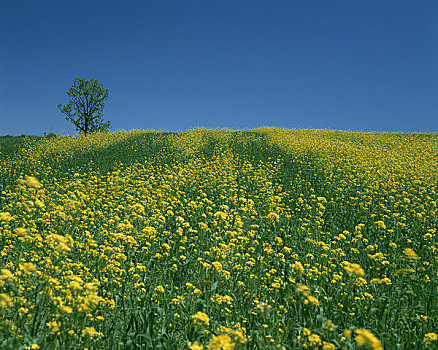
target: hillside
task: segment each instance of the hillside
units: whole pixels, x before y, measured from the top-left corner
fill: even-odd
[[[436,347],[438,323],[438,134],[364,133],[317,130],[290,130],[263,128],[249,131],[197,129],[183,133],[136,131],[78,137],[28,138],[1,138],[0,143],[0,326],[0,347],[6,349],[31,348],[32,344],[42,349],[124,349],[145,348],[168,349],[290,349],[302,348],[329,349],[424,349]]]

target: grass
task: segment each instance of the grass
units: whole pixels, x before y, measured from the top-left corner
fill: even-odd
[[[420,349],[432,349],[438,345],[438,245],[437,234],[438,134],[413,134],[355,133],[315,130],[289,130],[264,128],[250,131],[196,129],[185,133],[136,131],[75,137],[4,137],[0,139],[0,347],[6,349]]]

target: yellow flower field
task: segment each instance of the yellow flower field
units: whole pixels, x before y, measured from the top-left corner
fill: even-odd
[[[86,137],[22,138],[11,147],[9,139],[0,140],[0,349],[331,349],[435,349],[438,344],[438,134],[362,133],[316,130],[290,130],[263,128],[250,131],[196,129],[183,133],[137,131],[95,134]]]

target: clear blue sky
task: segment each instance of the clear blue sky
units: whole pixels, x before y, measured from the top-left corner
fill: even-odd
[[[45,132],[74,132],[74,128],[57,109],[57,104],[67,102],[67,91],[76,77],[97,79],[111,92],[104,111],[104,119],[112,121],[112,129],[151,129],[177,131],[198,127],[245,129],[263,126],[373,131],[438,132],[438,1],[371,0],[301,1],[235,1],[220,0],[88,1],[0,0],[0,135],[41,134]]]

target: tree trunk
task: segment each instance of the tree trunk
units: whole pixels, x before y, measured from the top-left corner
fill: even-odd
[[[88,117],[86,115],[85,119],[84,130],[84,136],[87,136],[88,128],[88,123],[89,125],[88,121]]]

